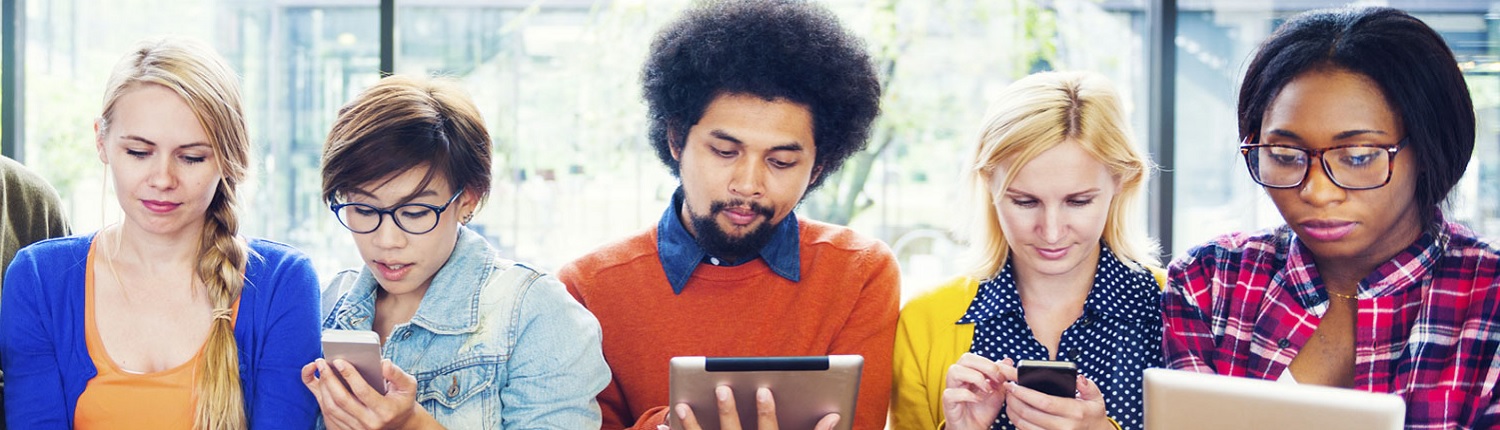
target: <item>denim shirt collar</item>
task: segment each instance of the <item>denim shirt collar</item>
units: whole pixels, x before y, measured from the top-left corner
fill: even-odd
[[[692,274],[698,266],[705,263],[727,266],[736,266],[755,259],[732,262],[708,255],[687,230],[679,216],[683,199],[683,192],[680,186],[673,194],[672,201],[659,222],[657,242],[660,261],[670,284],[675,294],[681,294]],[[789,213],[785,219],[774,227],[771,239],[757,254],[775,274],[793,282],[800,281],[800,255],[798,222],[795,213]],[[717,264],[710,261],[723,262]]]
[[[411,321],[415,325],[437,334],[457,334],[474,332],[480,319],[479,294],[473,294],[497,268],[498,253],[476,232],[460,225],[456,246],[448,260],[435,275]],[[339,326],[358,329],[372,329],[375,295],[379,286],[368,266],[363,266],[348,294],[334,307]]]

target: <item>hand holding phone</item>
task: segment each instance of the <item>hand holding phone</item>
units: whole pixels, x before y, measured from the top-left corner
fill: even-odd
[[[343,359],[355,368],[367,384],[380,394],[384,396],[388,390],[382,373],[379,337],[375,332],[367,330],[341,330],[329,329],[322,332],[322,344],[326,360]],[[345,389],[349,389],[348,381],[344,380],[340,373],[334,371],[332,375],[344,384]]]
[[[1077,372],[1075,363],[1064,361],[1025,360],[1020,360],[1017,364],[1017,383],[1022,386],[1057,397],[1074,398],[1077,393]]]

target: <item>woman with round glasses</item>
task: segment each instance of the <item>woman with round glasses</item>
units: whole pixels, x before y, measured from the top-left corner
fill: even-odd
[[[1404,12],[1383,7],[1312,11],[1290,19],[1261,46],[1246,72],[1239,99],[1239,131],[1250,176],[1265,188],[1287,224],[1264,232],[1228,234],[1191,250],[1169,267],[1170,286],[1163,298],[1164,350],[1168,367],[1229,375],[1399,394],[1407,400],[1407,428],[1490,428],[1500,424],[1500,400],[1493,395],[1500,369],[1496,349],[1500,342],[1500,249],[1444,216],[1441,205],[1464,171],[1474,147],[1475,118],[1468,90],[1451,51],[1435,31]]]
[[[490,188],[490,140],[476,107],[462,91],[444,81],[392,76],[381,80],[342,108],[328,137],[323,158],[323,194],[337,219],[351,231],[365,266],[338,273],[325,291],[325,297],[337,297],[323,320],[324,329],[373,330],[380,338],[387,392],[384,396],[365,383],[352,366],[340,359],[315,361],[302,368],[302,381],[317,398],[327,427],[335,429],[396,428],[507,428],[570,429],[599,428],[601,416],[595,397],[611,379],[602,355],[599,324],[552,276],[503,258],[480,234],[466,227]],[[338,371],[349,386],[329,376]]]

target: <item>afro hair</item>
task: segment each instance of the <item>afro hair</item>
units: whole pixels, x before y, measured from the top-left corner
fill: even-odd
[[[642,72],[645,99],[650,113],[649,137],[658,157],[678,176],[680,164],[672,157],[672,148],[683,148],[688,129],[700,120],[708,104],[721,94],[749,94],[768,100],[785,100],[808,106],[814,121],[815,169],[821,172],[809,187],[813,189],[838,170],[845,160],[866,146],[872,122],[879,112],[880,85],[870,58],[860,40],[843,29],[835,16],[823,7],[799,0],[710,0],[692,7],[658,33]]]

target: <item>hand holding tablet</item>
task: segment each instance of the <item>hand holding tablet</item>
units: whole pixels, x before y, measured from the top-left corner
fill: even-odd
[[[715,389],[715,393],[718,398],[718,428],[725,430],[736,430],[744,428],[747,423],[740,421],[739,410],[734,400],[733,390],[727,386],[720,386]],[[756,390],[755,399],[757,413],[754,428],[760,430],[776,430],[780,429],[779,416],[776,410],[774,398],[769,388],[762,387]],[[702,430],[703,426],[698,423],[697,417],[693,414],[692,409],[687,403],[679,403],[673,407],[671,414],[681,425],[683,430]],[[843,418],[837,413],[828,413],[817,422],[812,430],[833,430]],[[668,430],[670,426],[659,426],[659,430]],[[716,419],[705,416],[705,420],[711,422]],[[730,413],[725,411],[735,411]]]
[[[670,396],[672,402],[667,421],[672,430],[726,430],[739,428],[845,430],[852,428],[863,358],[856,355],[803,357],[740,357],[730,358],[676,357],[671,360]]]

